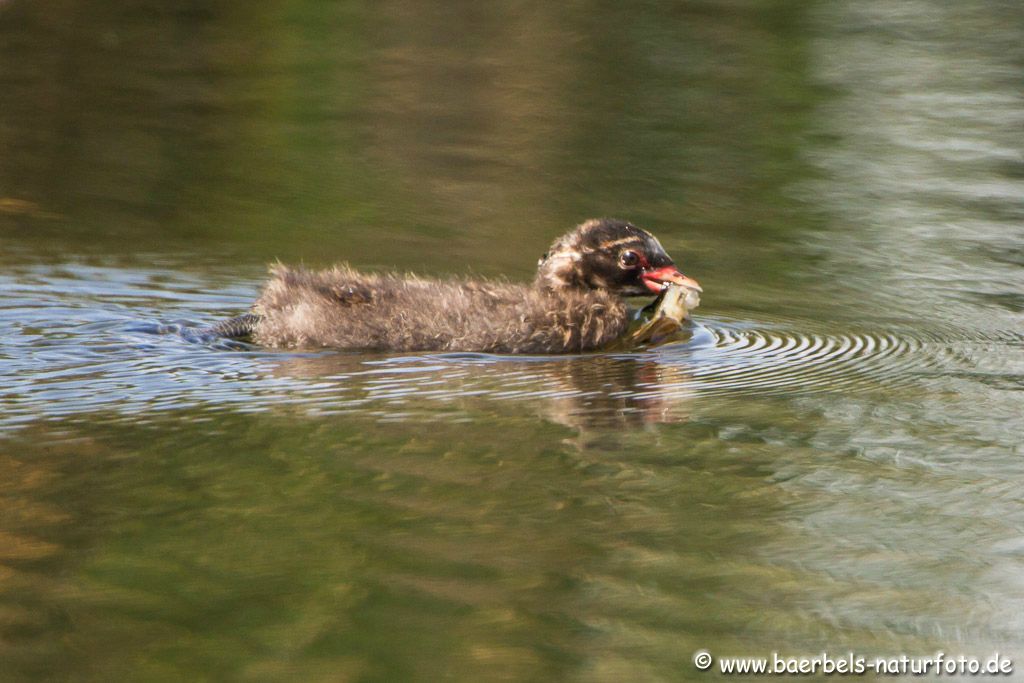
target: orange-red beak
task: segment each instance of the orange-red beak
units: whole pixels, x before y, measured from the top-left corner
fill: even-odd
[[[681,273],[673,266],[646,270],[642,272],[641,277],[646,287],[655,293],[661,292],[664,286],[670,283],[677,284],[697,291],[702,292],[701,286],[693,279],[686,276]]]

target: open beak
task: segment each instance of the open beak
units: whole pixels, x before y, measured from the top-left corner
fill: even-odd
[[[693,279],[686,276],[681,273],[673,266],[646,270],[642,272],[641,277],[645,286],[654,293],[659,293],[668,283],[677,284],[701,292],[703,291],[700,285]]]

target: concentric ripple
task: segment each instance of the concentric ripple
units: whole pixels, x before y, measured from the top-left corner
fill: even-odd
[[[862,390],[883,386],[889,389],[919,380],[940,371],[948,373],[955,364],[969,363],[979,347],[1020,344],[1019,335],[1003,332],[986,338],[954,329],[932,330],[891,325],[886,330],[820,330],[821,323],[806,320],[778,319],[759,323],[730,319],[704,319],[696,326],[693,339],[687,343],[664,347],[655,351],[660,359],[684,361],[689,365],[688,384],[702,393],[747,391],[766,392],[791,392],[801,390]]]
[[[1024,388],[1024,336],[1018,331],[927,324],[909,318],[864,321],[788,318],[751,311],[697,316],[690,340],[631,352],[532,357],[463,353],[406,355],[353,353],[323,350],[305,352],[266,350],[239,343],[204,339],[191,332],[250,304],[254,287],[196,280],[175,270],[90,268],[72,264],[55,268],[40,267],[0,278],[6,297],[0,305],[0,386],[0,427],[27,425],[41,418],[61,420],[101,413],[134,421],[150,411],[267,411],[289,406],[314,413],[362,413],[378,419],[405,419],[413,415],[457,419],[483,402],[530,404],[553,419],[574,424],[577,416],[654,421],[684,418],[692,397],[760,395],[796,396],[819,392],[887,391],[929,383],[942,392],[961,392],[970,384],[1003,391]]]

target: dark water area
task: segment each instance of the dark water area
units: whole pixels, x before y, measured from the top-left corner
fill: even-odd
[[[155,680],[703,680],[692,654],[733,655],[1008,653],[1024,671],[1024,5],[1017,2],[852,2],[446,3],[184,3],[0,1],[0,680]],[[272,261],[527,279],[551,240],[584,218],[623,216],[651,230],[704,291],[690,341],[642,351],[554,357],[283,351],[197,337],[192,330],[248,309]]]

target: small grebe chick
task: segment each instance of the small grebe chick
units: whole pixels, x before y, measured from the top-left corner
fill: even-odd
[[[250,313],[213,327],[222,336],[249,336],[259,345],[294,348],[325,347],[348,349],[396,351],[458,351],[545,354],[599,350],[625,333],[631,320],[623,297],[657,294],[669,282],[700,291],[698,283],[680,273],[655,236],[621,219],[588,220],[554,242],[539,262],[537,275],[531,285],[468,279],[445,281],[398,274],[364,274],[344,265],[320,272],[273,265],[271,278]]]

